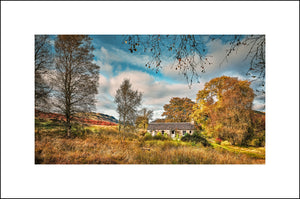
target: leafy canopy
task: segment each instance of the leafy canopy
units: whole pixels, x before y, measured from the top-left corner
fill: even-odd
[[[165,122],[190,122],[190,115],[192,114],[194,102],[190,99],[189,98],[185,98],[173,97],[170,101],[170,103],[169,104],[165,104],[163,108],[164,108],[164,112],[162,115],[162,116],[166,116]]]
[[[223,76],[221,77],[215,78],[205,84],[204,89],[199,91],[196,98],[197,102],[193,108],[194,111],[192,115],[194,121],[202,125],[208,134],[215,137],[230,141],[234,144],[245,144],[248,139],[252,136],[252,124],[251,119],[253,111],[252,110],[252,104],[254,97],[254,93],[249,81],[244,81],[231,77]]]

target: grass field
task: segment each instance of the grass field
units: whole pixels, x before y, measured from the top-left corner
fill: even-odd
[[[205,147],[198,143],[185,142],[174,140],[151,140],[145,141],[142,135],[135,133],[125,133],[125,139],[121,142],[117,126],[86,126],[78,125],[73,128],[74,136],[66,139],[63,127],[59,122],[43,120],[36,120],[35,141],[35,163],[38,164],[265,164],[265,153],[264,148],[228,146],[219,145],[212,142],[212,147]]]

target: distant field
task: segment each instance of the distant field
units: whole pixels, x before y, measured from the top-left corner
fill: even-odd
[[[63,126],[59,121],[44,120],[36,119],[35,142],[35,163],[38,164],[265,164],[264,153],[264,148],[247,148],[231,146],[223,146],[212,143],[212,147],[205,147],[198,143],[198,144],[173,140],[153,140],[145,141],[140,133],[125,133],[125,139],[121,144],[120,135],[118,131],[118,126],[98,126],[76,125],[73,128],[74,136],[66,139]]]

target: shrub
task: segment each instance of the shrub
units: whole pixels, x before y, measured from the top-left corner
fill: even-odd
[[[220,138],[216,138],[215,142],[216,140],[216,144],[221,144],[222,140]]]
[[[259,139],[253,139],[250,144],[251,145],[257,147],[261,144],[260,143]]]
[[[168,134],[166,132],[163,136],[165,140],[169,140],[170,138]]]
[[[181,139],[181,141],[188,142],[193,142],[194,144],[199,143],[200,143],[204,146],[207,147],[205,146],[210,146],[210,144],[203,135],[196,131],[191,135],[189,134],[185,134]]]
[[[152,138],[152,135],[148,132],[144,135],[143,140],[147,141],[148,140],[152,140],[153,136]]]
[[[265,145],[264,140],[263,140],[256,138],[252,140],[251,139],[250,145],[256,147],[263,147]]]
[[[181,139],[181,141],[186,141],[184,142],[189,141],[191,140],[191,135],[187,133],[187,134],[184,135]]]
[[[158,132],[153,138],[155,140],[164,140],[164,138],[161,133],[162,132]]]
[[[222,140],[221,145],[226,146],[228,146],[232,144],[230,142],[226,140],[227,141],[223,141]]]

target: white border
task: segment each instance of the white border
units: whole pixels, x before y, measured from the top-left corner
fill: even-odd
[[[299,17],[299,2],[1,2],[1,145],[1,197],[299,197]],[[162,33],[175,34],[187,33],[198,34],[266,34],[267,48],[266,86],[267,144],[267,160],[265,165],[118,165],[34,165],[33,118],[33,81],[33,34],[60,34],[62,33],[107,34],[131,34],[135,33],[146,34]]]

